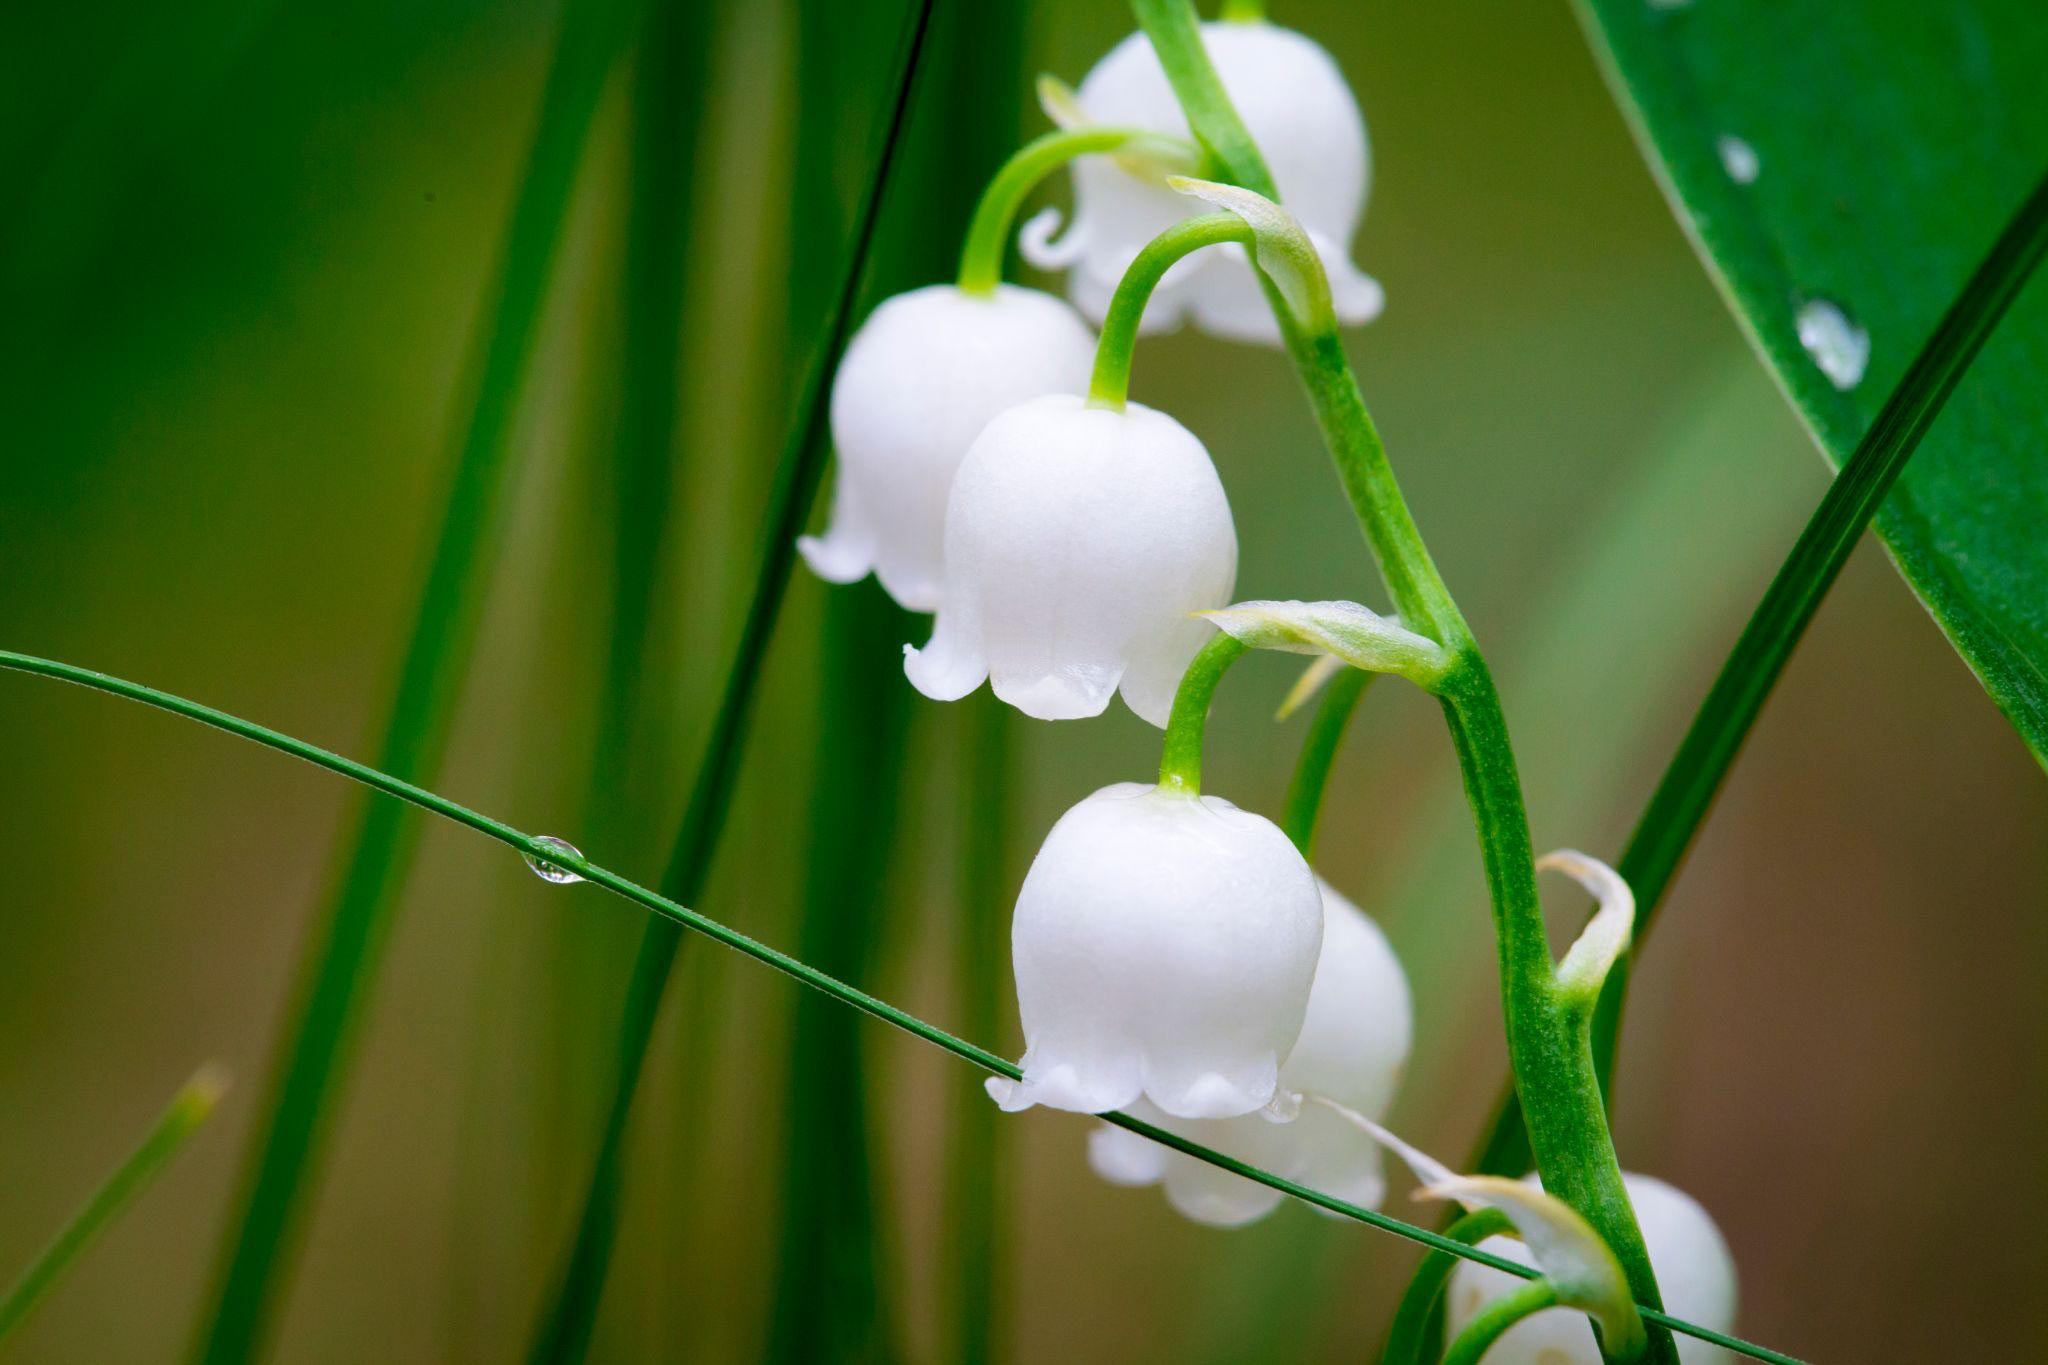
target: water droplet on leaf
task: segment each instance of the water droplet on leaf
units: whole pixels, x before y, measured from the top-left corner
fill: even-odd
[[[1796,316],[1797,335],[1801,343],[1821,371],[1838,390],[1846,391],[1856,386],[1863,377],[1870,354],[1870,339],[1867,331],[1849,318],[1839,306],[1825,299],[1813,299],[1801,306]]]
[[[1743,139],[1730,135],[1724,135],[1718,140],[1717,147],[1724,170],[1732,181],[1740,185],[1752,184],[1757,178],[1760,171],[1760,159],[1755,149]]]
[[[585,880],[579,874],[538,857],[529,852],[522,855],[526,863],[537,876],[550,883],[560,885],[574,884]],[[534,844],[580,859],[583,855],[579,849],[565,840],[553,836],[541,835],[533,839]]]

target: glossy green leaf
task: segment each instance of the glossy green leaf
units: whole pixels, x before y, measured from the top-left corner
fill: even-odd
[[[1935,5],[1887,0],[1849,6],[1775,0],[1582,0],[1595,41],[1674,202],[1728,298],[1833,465],[1844,462],[1967,277],[2048,165],[2048,106],[2038,82],[2048,63],[2048,11],[2035,0],[1970,0]],[[2036,285],[2020,296],[1881,510],[1876,525],[1902,573],[2038,758],[2048,754],[2048,452],[2048,290]]]

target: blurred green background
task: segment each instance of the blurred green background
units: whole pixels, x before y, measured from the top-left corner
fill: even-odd
[[[357,756],[372,752],[438,514],[479,304],[487,297],[560,15],[543,3],[203,1],[12,8],[0,15],[0,643],[150,682]],[[1672,1179],[1714,1212],[1742,1268],[1744,1335],[1824,1359],[1965,1359],[2048,1348],[2041,1239],[1980,1233],[1990,1182],[2018,1210],[2040,1202],[2048,799],[2036,767],[1873,546],[1838,587],[1751,741],[1643,963],[1625,1048],[1617,1133],[1625,1166]],[[1272,16],[1330,48],[1366,107],[1377,166],[1356,256],[1390,300],[1350,349],[1430,544],[1493,657],[1526,774],[1537,844],[1614,851],[1737,628],[1824,485],[1823,467],[1692,258],[1560,1],[1459,5],[1276,0]],[[750,579],[770,472],[847,243],[850,206],[885,111],[898,5],[650,3],[617,65],[586,149],[515,431],[516,476],[450,759],[434,788],[651,882],[671,837]],[[0,823],[8,850],[0,944],[0,1279],[29,1258],[199,1060],[223,1057],[242,1080],[216,1120],[12,1344],[24,1361],[174,1359],[198,1313],[297,957],[356,794],[331,777],[141,709],[19,677],[0,678]],[[542,884],[494,844],[430,827],[370,999],[276,1348],[281,1361],[517,1358],[585,1180],[608,1037],[641,921],[623,902]],[[865,1311],[868,1354],[933,1361],[957,1352],[944,1189],[948,1126],[979,1078],[920,1044],[821,1002],[797,1028],[798,987],[726,953],[692,944],[670,992],[630,1150],[625,1219],[593,1351],[601,1360],[754,1358],[793,1317]],[[965,744],[981,700],[943,708],[900,684],[896,648],[924,625],[798,573],[778,628],[740,794],[702,909],[777,945],[819,940],[799,914],[809,864],[882,892],[842,957],[860,985],[944,1024],[984,1008],[955,989]],[[1354,1358],[1371,1349],[1414,1256],[1405,1244],[1289,1206],[1249,1231],[1207,1230],[1086,1171],[1084,1121],[1036,1112],[1004,1123],[1001,1354],[1015,1360]],[[1418,995],[1418,1046],[1393,1126],[1448,1158],[1479,1133],[1503,1065],[1484,892],[1442,730],[1430,705],[1389,685],[1365,702],[1325,811],[1319,868],[1388,926]],[[967,207],[1007,147],[1039,127],[1029,75],[1080,76],[1131,24],[1112,0],[943,2],[869,293],[948,277]],[[1134,389],[1208,442],[1238,513],[1241,596],[1380,596],[1283,358],[1188,334],[1141,346]],[[875,1289],[853,1308],[805,1297],[782,1249],[820,1232],[785,1210],[791,1132],[869,1141]],[[606,685],[622,517],[647,486],[625,481],[649,299],[678,342],[647,650],[623,687]],[[1155,764],[1157,735],[1120,708],[1087,724],[1020,724],[1003,907],[1041,834],[1068,804]],[[1235,672],[1212,726],[1211,788],[1274,813],[1303,727],[1269,719],[1294,670],[1268,657]],[[689,212],[670,240],[633,243],[635,200],[662,183]],[[822,1085],[817,1039],[864,1064],[863,1107]],[[830,717],[880,736],[865,757],[820,742]],[[833,847],[831,812],[843,808],[886,849]],[[820,698],[819,677],[865,679],[854,707]],[[995,1049],[1020,1048],[1005,1000]]]

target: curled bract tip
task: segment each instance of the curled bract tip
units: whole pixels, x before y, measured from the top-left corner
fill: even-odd
[[[1046,206],[1023,223],[1018,232],[1018,250],[1025,260],[1035,268],[1048,271],[1068,268],[1080,259],[1086,250],[1087,235],[1081,224],[1076,222],[1063,237],[1058,236],[1064,217],[1057,206]]]
[[[1434,1186],[1460,1178],[1449,1167],[1402,1139],[1387,1128],[1363,1114],[1324,1095],[1306,1091],[1301,1097],[1304,1102],[1316,1104],[1335,1113],[1399,1156],[1424,1186]]]
[[[1242,219],[1253,231],[1252,253],[1260,269],[1274,282],[1298,322],[1311,334],[1334,332],[1337,323],[1328,276],[1313,240],[1298,219],[1279,204],[1249,189],[1188,176],[1167,176],[1166,183],[1172,190],[1203,200]]]
[[[1284,721],[1306,704],[1333,678],[1348,665],[1331,653],[1314,658],[1287,693],[1276,710],[1274,721]]]
[[[1221,630],[1249,647],[1334,657],[1344,664],[1371,672],[1396,673],[1434,692],[1449,668],[1449,656],[1441,646],[1401,625],[1398,621],[1346,600],[1317,602],[1253,600],[1201,613]]]
[[[1090,121],[1076,91],[1051,73],[1041,73],[1036,80],[1035,89],[1041,109],[1056,127],[1069,130],[1086,125]]]
[[[1543,1277],[1556,1288],[1560,1304],[1585,1312],[1598,1324],[1604,1344],[1612,1355],[1626,1360],[1641,1352],[1647,1336],[1618,1258],[1584,1218],[1562,1201],[1527,1183],[1496,1176],[1474,1175],[1435,1181],[1418,1190],[1416,1197],[1455,1200],[1469,1208],[1492,1207],[1508,1217]]]
[[[1555,969],[1559,986],[1574,1004],[1590,1010],[1616,960],[1626,951],[1631,940],[1635,911],[1635,896],[1625,880],[1608,864],[1576,850],[1564,849],[1547,854],[1536,862],[1538,871],[1557,871],[1573,878],[1595,897],[1599,907]]]
[[[212,1109],[231,1087],[232,1073],[225,1063],[217,1059],[205,1061],[194,1073],[185,1086],[186,1094],[204,1111]]]

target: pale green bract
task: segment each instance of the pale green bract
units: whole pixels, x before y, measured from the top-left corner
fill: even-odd
[[[1167,176],[1166,183],[1173,190],[1202,200],[1242,218],[1254,231],[1253,255],[1259,268],[1272,280],[1303,330],[1312,336],[1335,332],[1337,325],[1327,274],[1319,254],[1302,224],[1282,206],[1248,189],[1187,176]]]
[[[1317,601],[1250,600],[1200,614],[1247,647],[1336,658],[1344,664],[1371,672],[1399,674],[1432,692],[1441,681],[1451,661],[1443,647],[1406,628],[1397,621],[1350,601]]]

